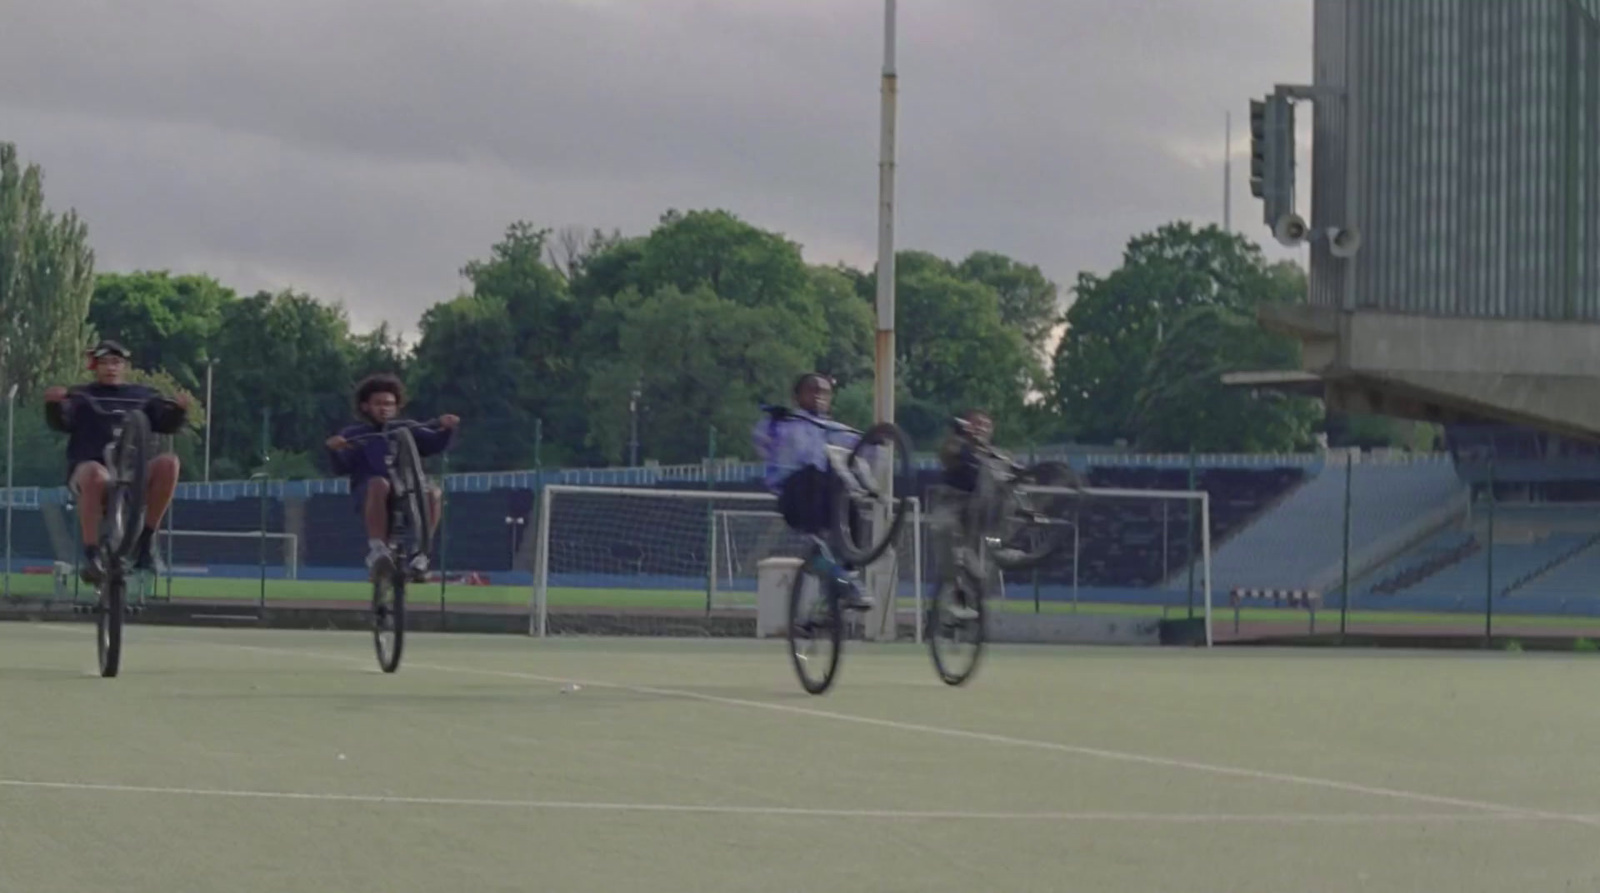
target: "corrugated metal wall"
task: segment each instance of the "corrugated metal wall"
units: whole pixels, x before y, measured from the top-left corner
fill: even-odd
[[[1363,232],[1363,249],[1353,261],[1339,261],[1314,247],[1312,303],[1423,314],[1600,321],[1600,33],[1599,0],[1316,0],[1315,84],[1343,90],[1345,97],[1319,100],[1314,119],[1312,224],[1318,228],[1354,222]]]

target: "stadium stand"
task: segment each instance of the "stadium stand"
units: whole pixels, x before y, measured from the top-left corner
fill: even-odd
[[[1214,547],[1213,576],[1217,589],[1249,588],[1329,590],[1336,587],[1341,573],[1344,517],[1345,477],[1343,461],[1328,464],[1237,535]],[[1466,513],[1468,491],[1449,460],[1440,456],[1392,461],[1356,461],[1351,472],[1351,533],[1352,573],[1357,577]]]

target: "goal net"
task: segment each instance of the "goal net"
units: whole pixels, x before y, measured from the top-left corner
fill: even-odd
[[[299,545],[297,535],[277,532],[192,530],[161,531],[157,559],[163,571],[170,567],[174,574],[182,575],[185,571],[205,573],[212,576],[255,575],[264,567],[273,575],[288,579],[298,579]]]
[[[1049,530],[1059,548],[1037,567],[1014,571],[1001,577],[1002,610],[1075,613],[1113,617],[1141,617],[1166,620],[1190,619],[1203,624],[1205,644],[1212,644],[1211,541],[1213,532],[1210,499],[1205,491],[1116,488],[1088,488],[1081,492],[1059,487],[1029,487],[1033,504],[1053,519]]]
[[[544,635],[550,606],[623,614],[647,610],[659,613],[755,610],[759,563],[773,557],[801,557],[808,547],[807,538],[790,530],[777,510],[776,497],[764,492],[677,490],[552,484],[544,489],[537,516],[532,613],[534,631]],[[905,567],[894,582],[904,625],[911,625],[920,597],[916,558],[920,551],[918,515],[914,504],[894,548],[895,559]]]

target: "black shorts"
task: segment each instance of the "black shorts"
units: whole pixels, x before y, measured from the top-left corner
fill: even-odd
[[[792,473],[782,482],[778,496],[779,510],[787,524],[796,531],[809,534],[821,534],[831,529],[833,521],[833,506],[837,485],[832,473],[812,466],[808,466]]]
[[[823,536],[831,541],[835,520],[835,501],[842,497],[840,485],[833,472],[809,466],[793,473],[783,481],[778,494],[779,510],[788,526],[801,533]],[[864,520],[857,512],[849,519],[853,539],[860,542],[865,535]]]

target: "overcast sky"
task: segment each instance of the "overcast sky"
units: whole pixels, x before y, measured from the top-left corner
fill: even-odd
[[[875,255],[881,0],[4,0],[0,43],[0,138],[45,167],[47,203],[86,216],[100,268],[208,272],[238,290],[295,288],[344,303],[359,327],[387,319],[411,332],[425,307],[459,292],[462,263],[484,255],[511,220],[645,232],[665,209],[721,207],[802,243],[808,260],[870,265]],[[1080,270],[1109,271],[1129,235],[1176,218],[1221,222],[1224,112],[1234,112],[1234,226],[1255,240],[1270,241],[1247,187],[1247,98],[1310,77],[1311,0],[901,0],[897,245],[958,257],[981,247],[1036,263],[1066,288]]]

